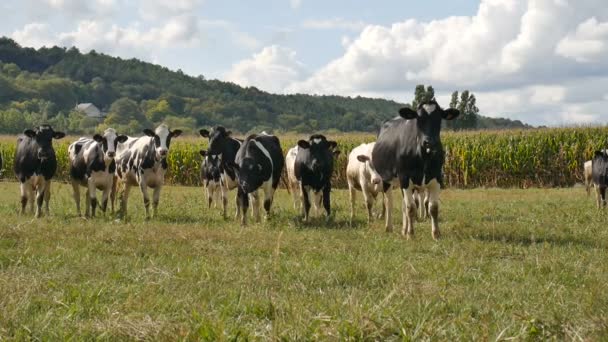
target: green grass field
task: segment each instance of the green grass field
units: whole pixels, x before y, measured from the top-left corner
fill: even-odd
[[[168,187],[162,192],[160,217],[145,223],[140,193],[133,189],[130,204],[131,219],[125,224],[106,217],[87,220],[75,217],[70,186],[55,183],[50,216],[37,220],[17,215],[18,183],[1,182],[0,193],[0,339],[64,340],[69,339],[132,340],[279,340],[502,340],[513,339],[602,340],[608,339],[608,220],[581,188],[512,190],[484,189],[443,191],[440,213],[443,237],[438,243],[431,238],[429,221],[416,224],[416,238],[408,241],[396,233],[386,234],[380,221],[367,228],[362,203],[357,223],[349,228],[347,191],[334,191],[335,222],[327,224],[319,218],[306,225],[299,223],[286,190],[279,190],[271,221],[242,228],[233,220],[222,221],[219,209],[206,210],[201,188]],[[395,215],[397,229],[402,215]]]

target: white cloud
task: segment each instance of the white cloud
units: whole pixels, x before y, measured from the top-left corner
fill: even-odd
[[[593,17],[579,24],[575,32],[570,33],[559,42],[556,49],[556,53],[567,58],[571,58],[579,62],[588,63],[594,62],[608,58],[608,22],[598,22],[597,18]]]
[[[42,19],[46,18],[50,15],[57,14],[73,18],[94,18],[102,16],[109,16],[114,14],[119,7],[121,0],[92,0],[88,1],[76,0],[25,0],[26,9]]]
[[[360,31],[366,27],[366,23],[362,21],[349,21],[342,18],[332,18],[334,19],[314,20],[307,20],[302,23],[302,27],[307,29],[326,30],[331,30],[338,29],[343,30]]]
[[[169,16],[178,16],[192,13],[194,11],[202,4],[202,0],[173,0],[169,1],[165,0],[140,0],[138,8],[141,17],[147,20],[160,20]]]
[[[53,45],[54,38],[50,33],[48,25],[43,23],[34,22],[26,25],[21,30],[17,30],[13,32],[12,36],[16,41],[25,46],[37,48],[44,46],[48,46]]]
[[[245,86],[254,86],[270,92],[283,93],[287,85],[303,78],[305,71],[304,65],[296,59],[296,52],[288,48],[273,45],[264,48],[258,53],[254,54],[251,58],[243,60],[235,64],[230,72],[225,75],[227,80]]]

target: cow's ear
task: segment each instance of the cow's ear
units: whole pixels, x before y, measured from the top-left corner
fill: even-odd
[[[124,135],[119,135],[118,137],[117,135],[116,141],[119,143],[123,143],[127,141],[128,140],[128,136]]]
[[[199,129],[199,134],[203,137],[208,138],[209,136],[209,131],[205,129],[201,129],[200,131]]]
[[[594,154],[595,157],[602,157],[604,154],[604,152],[599,150],[597,151],[595,151]]]
[[[451,108],[450,109],[444,110],[442,113],[442,118],[446,120],[452,120],[458,117],[460,114],[459,110]]]
[[[36,132],[30,129],[27,129],[23,131],[23,134],[28,137],[33,138],[36,136]]]
[[[225,135],[226,133],[226,137],[227,135],[228,137],[232,135],[232,132],[230,131],[226,131]]]
[[[179,137],[183,132],[184,131],[178,129],[171,132],[172,137]]]
[[[358,161],[364,163],[370,160],[370,158],[366,155],[358,155],[357,158]]]
[[[328,141],[328,146],[331,151],[333,151],[337,148],[338,144],[336,141]]]
[[[399,115],[405,119],[413,119],[417,118],[418,115],[417,112],[408,107],[404,107],[399,110]]]
[[[97,142],[101,142],[103,141],[103,137],[99,134],[95,134],[93,137],[93,140]]]
[[[303,140],[299,140],[297,143],[297,145],[301,148],[305,149],[309,149],[310,147],[310,143],[307,141]]]
[[[53,138],[56,139],[60,139],[64,138],[66,134],[63,132],[54,132],[53,134]]]
[[[146,135],[150,137],[154,137],[155,135],[155,133],[150,129],[145,129],[144,128],[143,133]]]
[[[205,157],[207,155],[207,151],[205,150],[200,150],[199,152],[201,156]]]

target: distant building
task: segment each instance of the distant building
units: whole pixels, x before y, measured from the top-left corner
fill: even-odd
[[[91,103],[81,103],[76,106],[75,109],[76,110],[83,113],[89,117],[94,118],[105,118],[107,114],[107,113],[103,112],[93,104]]]

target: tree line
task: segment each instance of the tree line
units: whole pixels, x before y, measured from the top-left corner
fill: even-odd
[[[93,50],[84,54],[74,47],[69,49],[57,47],[35,49],[22,47],[10,38],[0,38],[0,133],[19,133],[25,128],[44,122],[74,134],[88,134],[110,126],[129,134],[139,133],[144,128],[163,122],[173,127],[195,132],[197,128],[221,124],[242,132],[266,130],[304,132],[325,130],[374,132],[380,123],[395,116],[398,110],[403,104],[388,100],[359,97],[323,96],[301,94],[285,95],[270,94],[253,87],[245,88],[232,83],[189,76],[178,70],[173,72],[167,68],[133,59],[127,60],[98,53]],[[473,94],[463,90],[455,106],[464,106],[467,113],[450,128],[455,129],[483,128]],[[77,103],[91,103],[109,114],[103,119],[91,118],[74,109]],[[491,128],[526,127],[521,122],[504,119]],[[419,100],[419,87],[426,97],[433,87],[417,86],[414,102]]]

